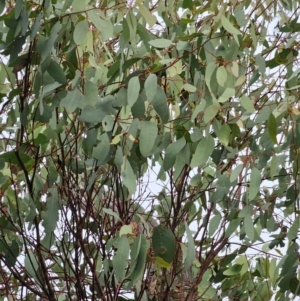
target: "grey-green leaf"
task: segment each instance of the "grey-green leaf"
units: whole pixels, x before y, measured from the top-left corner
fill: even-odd
[[[110,141],[107,133],[103,133],[100,137],[100,143],[94,148],[93,153],[93,158],[97,159],[98,160],[97,163],[98,166],[103,164],[106,162],[110,149]]]
[[[110,114],[114,115],[117,111],[112,105],[112,101],[108,100],[98,100],[98,102],[95,107],[90,106],[86,106],[82,111],[81,116],[79,116],[79,120],[89,123],[100,123],[106,115],[110,115]]]
[[[184,139],[183,137],[172,143],[167,147],[163,163],[163,167],[165,171],[166,171],[173,167],[174,164],[177,156],[181,149],[185,146],[186,142],[185,137]]]
[[[151,102],[155,96],[157,91],[157,76],[154,74],[150,74],[146,80],[144,85],[146,96],[148,101]]]
[[[121,281],[124,280],[126,272],[127,262],[128,257],[130,248],[128,239],[126,235],[123,235],[117,240],[116,245],[117,251],[114,257],[113,258],[113,266],[115,271],[115,275],[117,279],[117,281]]]
[[[172,41],[171,40],[167,40],[167,39],[162,38],[160,39],[155,39],[148,42],[150,45],[156,48],[166,48],[171,46],[172,45]]]
[[[167,103],[167,98],[162,88],[158,86],[157,89],[157,91],[151,103],[153,106],[153,107],[162,120],[163,123],[167,123],[169,119],[169,109]]]
[[[184,271],[187,271],[191,266],[195,258],[196,253],[195,250],[195,246],[193,237],[191,231],[188,226],[186,222],[185,225],[185,227],[187,235],[187,252],[186,257],[184,263]]]
[[[140,137],[139,135],[140,150],[141,154],[145,157],[149,157],[152,153],[152,149],[154,145],[157,135],[158,132],[157,125],[152,122],[148,121],[144,122],[140,121],[141,126]]]
[[[194,155],[191,162],[191,167],[193,168],[199,166],[201,166],[206,163],[214,148],[214,142],[213,138],[209,135],[209,136],[203,138],[199,141]]]
[[[77,45],[81,45],[82,42],[86,39],[88,30],[89,30],[89,26],[87,21],[85,20],[83,20],[77,24],[74,31],[73,35],[74,41]]]
[[[130,78],[128,85],[127,94],[127,100],[130,107],[131,107],[134,105],[138,98],[140,89],[140,82],[138,76],[137,76]]]
[[[259,170],[255,167],[253,167],[250,176],[250,184],[249,195],[249,199],[250,201],[254,199],[257,195],[259,191],[261,180],[261,174]]]
[[[64,72],[58,63],[52,60],[51,61],[47,70],[47,71],[53,79],[54,79],[58,82],[62,84],[65,84],[66,82],[66,77]]]
[[[66,97],[61,100],[61,106],[64,106],[67,112],[70,113],[74,112],[78,107],[82,107],[84,105],[85,99],[84,97],[78,89],[75,89],[75,90],[68,92]]]

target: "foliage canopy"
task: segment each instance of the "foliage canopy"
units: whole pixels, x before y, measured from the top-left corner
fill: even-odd
[[[1,194],[0,281],[1,300],[99,300],[108,301],[130,299],[146,301],[185,300],[290,300],[300,295],[298,234],[300,225],[299,210],[300,128],[299,87],[299,8],[296,0],[238,1],[167,0],[163,1],[79,0],[0,0],[0,85],[1,103],[0,190]]]

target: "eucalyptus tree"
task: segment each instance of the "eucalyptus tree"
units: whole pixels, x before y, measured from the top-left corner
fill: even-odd
[[[299,212],[300,121],[299,94],[299,9],[297,0],[237,1],[167,0],[163,1],[79,0],[0,0],[0,47],[1,53],[0,74],[1,114],[0,185],[1,199],[0,236],[0,290],[1,300],[176,300],[291,300],[300,295],[298,234],[300,225]]]

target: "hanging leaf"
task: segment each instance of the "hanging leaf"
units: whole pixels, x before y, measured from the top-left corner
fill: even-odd
[[[74,30],[73,36],[74,40],[74,41],[77,45],[81,45],[86,39],[89,28],[88,23],[86,20],[81,20],[76,26]]]
[[[182,137],[173,143],[168,146],[166,150],[165,156],[163,162],[163,167],[165,171],[166,171],[173,167],[174,164],[177,156],[181,149],[185,146],[186,142],[185,138]]]
[[[250,214],[249,214],[245,216],[244,221],[245,232],[247,236],[249,239],[249,240],[253,241],[255,236],[255,231],[252,219]]]
[[[97,159],[97,165],[99,166],[105,163],[110,150],[110,141],[107,133],[103,133],[100,137],[100,142],[93,150],[93,158]]]
[[[210,136],[202,138],[198,143],[194,156],[192,157],[191,166],[192,168],[197,167],[199,167],[206,163],[209,157],[212,153],[214,148],[214,141],[212,137]]]
[[[41,63],[50,55],[52,48],[58,36],[58,34],[62,26],[62,25],[58,20],[53,27],[52,27],[49,38],[47,40],[43,45],[41,51]]]
[[[155,16],[143,5],[141,5],[143,4],[139,5],[139,11],[144,18],[147,23],[149,24],[150,28],[154,26],[156,22],[157,21]]]
[[[131,195],[135,193],[136,189],[136,177],[130,164],[127,158],[123,161],[123,163],[121,169],[121,176],[124,184],[127,188],[129,192]]]
[[[121,281],[125,279],[126,270],[128,257],[129,257],[129,250],[130,250],[128,238],[124,235],[119,238],[115,244],[115,246],[117,249],[117,251],[113,258],[113,265],[115,272],[115,276],[117,280],[117,281]]]
[[[214,61],[213,62],[209,62],[205,70],[205,80],[206,84],[208,87],[210,91],[212,91],[211,87],[211,83],[210,85],[212,78],[212,76],[217,66],[216,65]]]
[[[240,98],[240,101],[245,110],[249,112],[250,113],[254,113],[255,111],[254,105],[253,104],[251,100],[248,96],[244,95]]]
[[[156,227],[155,226],[153,233],[152,240],[152,244],[154,252],[154,256],[160,258],[166,262],[170,264],[173,260],[175,255],[175,239],[174,235],[170,229],[167,229],[160,225]]]
[[[271,139],[276,145],[277,143],[277,124],[276,119],[273,114],[270,114],[267,122],[268,132]]]
[[[66,82],[66,77],[64,71],[63,71],[58,63],[52,60],[51,61],[47,70],[47,71],[53,79],[54,79],[58,82],[62,84],[65,84]]]
[[[250,201],[254,199],[257,195],[258,194],[261,182],[261,174],[259,170],[257,168],[253,167],[250,176],[250,184],[249,195],[249,199]]]
[[[152,154],[152,150],[156,140],[158,131],[157,126],[152,122],[146,121],[144,122],[140,122],[141,126],[140,136],[139,137],[140,151],[143,156],[146,157],[150,156]]]
[[[212,105],[208,107],[205,110],[204,114],[204,118],[203,118],[205,123],[207,123],[211,121],[218,113],[220,109],[220,106],[214,105]]]
[[[41,25],[41,21],[43,17],[43,13],[41,12],[36,18],[31,29],[30,37],[30,41],[34,41],[33,40],[35,37],[37,33],[38,32]]]
[[[193,237],[191,232],[187,224],[188,223],[185,223],[185,227],[187,235],[187,251],[184,263],[184,271],[188,271],[191,266],[195,258],[196,253],[195,250],[195,246]]]
[[[190,84],[187,83],[183,85],[183,89],[189,92],[194,92],[198,89],[196,87]]]
[[[217,68],[216,76],[218,84],[223,87],[224,87],[227,79],[227,72],[224,66],[219,66],[221,67]]]
[[[134,105],[138,98],[140,89],[140,84],[139,79],[136,75],[136,77],[133,77],[129,80],[127,92],[127,99],[129,106],[131,106],[132,107]]]
[[[221,218],[222,218],[221,214],[217,213],[218,214],[215,214],[212,218],[209,223],[209,235],[212,236],[213,236],[215,232],[218,228],[220,226]]]
[[[157,91],[157,76],[154,74],[150,74],[147,78],[144,85],[145,91],[147,98],[148,101],[151,102],[155,96]]]
[[[139,234],[137,238],[134,241],[134,242],[131,247],[130,258],[131,258],[130,275],[127,277],[131,279],[131,284],[135,284],[136,282],[137,281],[142,279],[145,265],[146,263],[146,259],[148,246],[146,238],[141,234]]]
[[[162,88],[158,86],[157,87],[157,91],[151,103],[153,106],[153,107],[162,120],[163,123],[167,123],[169,120],[169,110],[167,102],[167,98]]]
[[[296,217],[294,221],[287,234],[287,236],[289,240],[290,241],[295,240],[293,239],[297,238],[300,227],[300,218],[298,217]]]
[[[34,278],[38,283],[41,283],[39,267],[38,261],[36,257],[32,251],[30,250],[29,249],[28,253],[25,258],[25,267],[26,271],[29,276]]]

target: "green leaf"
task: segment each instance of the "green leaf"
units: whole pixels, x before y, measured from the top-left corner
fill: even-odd
[[[4,238],[0,239],[0,252],[5,254],[4,255],[5,263],[10,267],[14,267],[20,254],[20,247],[16,241],[17,240],[12,240],[11,244],[10,242],[9,242],[3,237]]]
[[[205,137],[200,140],[197,145],[194,156],[192,157],[191,166],[192,168],[197,167],[199,167],[205,164],[212,153],[215,145],[214,144],[214,140],[210,135],[207,137]]]
[[[167,147],[165,155],[163,162],[163,167],[165,171],[166,171],[173,167],[177,156],[181,149],[186,145],[186,141],[184,137],[182,137],[171,144]]]
[[[230,181],[233,182],[238,179],[238,178],[244,167],[244,166],[245,165],[242,164],[238,165],[233,169],[231,174],[230,177]]]
[[[26,272],[29,276],[34,278],[38,283],[41,283],[40,275],[39,266],[37,259],[33,252],[30,250],[29,249],[28,253],[25,258],[25,268]]]
[[[155,110],[162,120],[163,123],[167,123],[169,120],[169,109],[167,103],[167,98],[162,88],[158,86],[157,87],[157,91],[154,97],[151,102],[150,102]]]
[[[87,14],[88,14],[88,16],[91,21],[100,32],[107,29],[107,25],[105,21],[105,20],[102,19],[99,14],[100,10],[94,9],[93,10],[89,10]]]
[[[252,219],[250,214],[249,214],[245,216],[244,220],[244,224],[245,232],[250,241],[254,240],[255,235],[255,231]]]
[[[207,123],[211,121],[218,113],[220,109],[220,106],[214,105],[210,105],[210,106],[206,108],[204,114],[204,118],[203,118],[205,123]]]
[[[246,206],[239,212],[238,216],[239,218],[243,218],[249,215],[250,217],[253,209],[253,207],[249,205],[248,205]]]
[[[160,257],[158,256],[153,257],[155,258],[155,260],[159,267],[165,268],[169,268],[171,265],[171,264],[167,262]]]
[[[16,0],[15,3],[15,19],[17,20],[19,17],[22,9],[23,1],[24,0]]]
[[[137,62],[141,60],[141,58],[132,58],[130,59],[125,61],[122,66],[122,71],[124,72],[131,67]]]
[[[5,8],[6,0],[0,0],[0,13],[2,16],[3,11]]]
[[[235,95],[235,89],[231,88],[226,88],[222,94],[223,95],[219,96],[218,101],[221,103],[223,103],[227,101],[227,100]]]
[[[39,30],[41,25],[41,21],[43,18],[43,13],[41,12],[36,18],[31,29],[30,37],[30,41],[33,41],[36,36],[36,35]]]
[[[19,150],[19,159],[15,151],[12,151],[1,154],[0,157],[1,158],[7,163],[18,165],[20,166],[20,164],[19,160],[20,159],[26,168],[29,170],[33,167],[34,161],[33,159],[24,152],[24,148],[22,148]]]
[[[198,89],[196,87],[190,84],[187,83],[183,85],[183,89],[189,92],[194,92]]]
[[[212,91],[211,87],[211,83],[210,85],[212,78],[212,76],[217,66],[216,65],[215,61],[211,62],[209,62],[205,70],[205,80],[206,84],[208,87],[210,91]]]
[[[188,271],[190,267],[191,267],[196,255],[195,248],[194,240],[191,232],[187,224],[188,223],[185,223],[185,227],[187,235],[187,252],[186,257],[184,263],[184,271]]]
[[[156,48],[167,48],[171,46],[172,45],[172,41],[171,40],[167,40],[167,39],[162,38],[160,39],[155,39],[148,42],[150,45]]]
[[[228,276],[232,276],[240,274],[241,268],[242,270],[242,265],[236,264],[233,265],[233,266],[223,272],[224,275]]]
[[[225,238],[229,238],[232,234],[237,228],[240,224],[240,219],[234,219],[230,221],[228,227],[226,229],[225,234]]]
[[[87,33],[89,30],[89,26],[87,21],[85,20],[81,20],[76,26],[74,30],[73,37],[74,41],[77,45],[81,45],[86,39],[87,35]]]
[[[109,153],[110,149],[110,141],[107,133],[103,133],[100,137],[100,142],[93,150],[93,159],[94,157],[97,161],[97,166],[103,165],[107,161],[107,157]]]
[[[253,167],[250,176],[250,183],[249,196],[249,200],[252,201],[257,195],[259,191],[261,182],[261,174],[259,170],[257,168]]]
[[[277,144],[277,124],[276,119],[273,114],[270,114],[267,122],[268,132],[271,140],[276,144]]]
[[[49,233],[55,230],[56,226],[59,216],[59,212],[58,212],[60,208],[59,207],[58,198],[56,194],[53,194],[57,197],[52,197],[47,198],[47,211],[43,211],[42,214],[43,224],[46,233]]]
[[[224,66],[221,66],[217,68],[216,76],[218,84],[223,87],[224,87],[227,79],[227,72]]]
[[[158,131],[157,126],[152,122],[148,121],[142,122],[144,121],[140,121],[141,129],[139,138],[140,150],[141,154],[145,157],[149,157],[152,153],[152,149],[155,143],[157,136]]]
[[[87,106],[83,109],[81,115],[79,116],[79,120],[89,123],[100,123],[106,115],[115,114],[117,110],[113,108],[111,99],[104,100],[100,100],[100,102],[98,98],[98,102],[95,107]]]
[[[146,96],[148,101],[151,102],[155,96],[157,91],[157,76],[154,74],[150,74],[147,78],[144,85]]]
[[[221,143],[226,146],[228,146],[230,140],[231,130],[230,126],[229,125],[225,123],[226,124],[223,124],[217,134],[218,137],[220,142]]]
[[[230,33],[234,35],[240,35],[242,34],[238,29],[234,27],[230,21],[224,16],[221,17],[221,22],[224,28]]]
[[[129,28],[130,36],[130,40],[132,41],[136,40],[135,39],[137,28],[137,22],[135,14],[134,15],[131,9],[130,9],[127,14],[126,19]]]
[[[98,91],[97,86],[92,82],[87,80],[88,81],[85,81],[84,91],[85,101],[86,105],[94,107],[99,100],[98,93]]]
[[[105,212],[105,213],[114,217],[118,220],[121,221],[121,220],[118,213],[115,212],[109,208],[102,208],[103,212]]]
[[[240,101],[243,107],[246,111],[250,113],[254,113],[255,111],[254,105],[253,104],[251,100],[248,96],[244,95],[240,98]]]
[[[149,24],[150,28],[154,26],[157,20],[156,19],[155,15],[152,14],[144,5],[140,4],[139,7],[139,11],[144,18],[147,23]]]
[[[62,84],[65,84],[66,82],[66,77],[64,71],[63,71],[58,63],[52,60],[51,61],[47,70],[47,71],[53,79],[54,79],[58,82]]]
[[[147,251],[148,247],[146,238],[141,234],[140,233],[136,239],[135,239],[133,244],[132,244],[130,256],[131,260],[130,273],[129,277],[131,280],[130,284],[135,284],[137,280],[141,280],[143,276],[144,269],[146,262]]]
[[[133,230],[131,225],[123,225],[121,228],[119,233],[120,237],[123,235],[127,235],[127,234],[131,235],[133,234],[132,230]]]
[[[192,9],[193,7],[193,1],[191,0],[183,0],[182,8],[186,9],[187,8]]]
[[[135,193],[136,189],[136,177],[130,164],[127,158],[125,159],[124,160],[121,169],[121,176],[124,184],[127,188],[129,192],[131,195]]]
[[[208,230],[209,236],[213,236],[215,232],[218,228],[220,226],[221,218],[222,218],[221,214],[217,213],[218,214],[215,214],[212,218],[209,223],[209,232]]]
[[[295,217],[295,219],[287,234],[287,236],[289,240],[290,241],[295,240],[293,239],[297,238],[299,229],[300,229],[300,219],[299,217]]]
[[[52,27],[49,38],[48,39],[43,45],[41,53],[41,63],[50,55],[52,48],[54,45],[56,39],[57,39],[59,31],[61,30],[62,25],[60,21],[57,21],[53,27]]]
[[[167,229],[161,225],[155,227],[153,233],[152,240],[152,244],[154,252],[154,257],[159,257],[165,261],[165,262],[170,263],[173,261],[175,254],[175,238],[173,232],[169,229]]]
[[[129,257],[129,250],[130,250],[128,238],[124,235],[119,238],[115,244],[115,246],[117,249],[117,251],[113,258],[113,265],[115,272],[115,276],[117,280],[117,281],[121,281],[125,279],[126,270],[128,257]]]
[[[61,100],[61,106],[64,106],[67,112],[70,113],[74,112],[78,107],[83,107],[85,103],[85,99],[84,97],[78,89],[76,89],[67,93],[66,97]]]
[[[129,106],[131,106],[132,107],[134,105],[138,98],[140,89],[140,82],[138,77],[136,76],[131,78],[130,79],[128,84],[127,95],[127,99]]]

